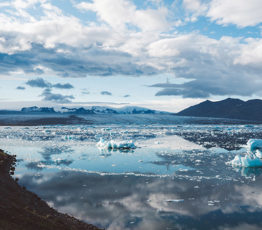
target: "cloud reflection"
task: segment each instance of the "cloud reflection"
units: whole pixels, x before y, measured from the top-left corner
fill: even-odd
[[[214,179],[198,181],[182,180],[170,177],[164,178],[155,178],[120,175],[111,175],[101,176],[97,174],[89,174],[77,172],[67,172],[63,171],[55,174],[44,174],[40,176],[25,175],[20,179],[20,183],[53,205],[59,211],[68,213],[76,217],[88,222],[107,229],[119,229],[123,230],[134,229],[205,229],[227,229],[236,228],[245,222],[252,229],[257,229],[251,223],[261,224],[262,204],[260,197],[252,194],[261,191],[262,182],[260,176],[252,185],[253,191],[249,185],[238,182],[219,181]]]

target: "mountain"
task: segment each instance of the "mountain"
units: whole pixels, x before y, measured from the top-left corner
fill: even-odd
[[[65,114],[69,113],[72,114],[155,114],[166,113],[164,112],[158,111],[145,108],[141,107],[133,106],[128,106],[120,108],[115,108],[103,106],[93,106],[89,107],[85,108],[87,109],[81,108],[70,108],[62,107],[62,108],[61,112]]]
[[[70,108],[62,107],[61,110],[62,108],[62,113],[67,114],[94,114],[94,111],[93,110],[82,108],[84,107],[78,108]]]
[[[221,101],[214,102],[207,100],[199,104],[195,105],[183,110],[175,115],[183,116],[204,117],[222,118],[237,119],[255,121],[262,121],[262,100],[257,99],[245,101],[238,99],[229,98]]]
[[[117,113],[122,114],[157,114],[162,113],[164,112],[149,109],[141,107],[133,106],[127,106],[125,107],[124,107],[116,109]]]
[[[24,113],[56,113],[54,109],[55,108],[41,107],[34,106],[32,107],[25,107],[21,109],[21,112]]]
[[[159,111],[153,110],[141,107],[133,106],[128,106],[120,108],[115,108],[103,106],[92,106],[84,108],[83,107],[77,108],[71,108],[63,107],[57,111],[53,108],[45,107],[40,107],[34,106],[32,107],[25,107],[20,110],[21,111],[7,110],[0,110],[0,114],[21,114],[25,115],[44,114],[52,114],[77,115],[98,114],[168,114],[170,113]]]

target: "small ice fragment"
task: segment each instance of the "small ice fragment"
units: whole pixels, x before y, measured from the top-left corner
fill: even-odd
[[[116,165],[117,164],[112,164],[112,167],[115,167]]]
[[[196,186],[193,187],[196,189],[198,189],[200,187],[196,185]]]
[[[170,200],[166,200],[166,202],[177,202],[175,203],[183,202],[185,200],[183,199],[168,199]]]
[[[213,201],[208,201],[208,205],[210,206],[214,206],[215,205]]]
[[[188,169],[184,169],[182,168],[177,171],[184,172],[188,172],[190,170]]]

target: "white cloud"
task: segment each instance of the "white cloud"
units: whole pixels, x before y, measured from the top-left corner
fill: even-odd
[[[262,84],[261,73],[262,69],[261,62],[261,45],[262,39],[251,39],[245,40],[245,44],[240,38],[224,37],[218,40],[209,38],[200,34],[192,33],[193,34],[182,35],[172,38],[166,38],[152,43],[147,47],[149,55],[154,57],[159,67],[164,70],[171,69],[177,77],[187,78],[192,80],[181,85],[175,84],[157,84],[153,87],[158,87],[163,89],[156,95],[182,95],[185,97],[201,97],[199,98],[209,97],[212,95],[235,95],[250,96],[261,91]]]
[[[124,0],[93,0],[92,3],[88,3],[84,2],[78,4],[76,8],[94,11],[98,16],[102,22],[105,22],[111,26],[114,30],[119,31],[123,31],[128,29],[128,24],[136,27],[144,31],[165,31],[169,29],[169,24],[167,20],[168,10],[164,7],[160,7],[156,9],[148,9],[138,10],[134,4],[130,1]]]
[[[14,7],[15,5],[15,8],[20,9],[24,9],[34,5],[37,3],[43,3],[47,1],[45,0],[15,0],[11,3]]]
[[[234,24],[240,27],[253,26],[254,26],[262,22],[262,1],[260,0],[212,0],[208,11],[207,16],[211,18],[211,20],[215,21],[219,24],[227,25],[228,24]]]
[[[46,69],[61,76],[75,76],[120,74],[129,75],[149,75],[157,73],[170,72],[175,76],[193,80],[195,82],[187,82],[175,92],[187,97],[204,97],[211,94],[222,95],[250,95],[257,92],[262,85],[260,78],[262,55],[262,39],[249,39],[226,37],[219,39],[213,39],[195,32],[189,33],[170,32],[174,23],[169,19],[170,11],[158,0],[153,8],[151,4],[138,8],[132,1],[124,0],[94,0],[77,4],[78,10],[95,12],[99,21],[85,22],[80,18],[67,14],[47,0],[30,0],[24,1],[16,0],[9,3],[4,2],[0,7],[8,7],[8,18],[4,9],[0,14],[0,52],[10,55],[4,60],[5,65],[0,66],[0,71],[5,74],[14,71],[19,71],[19,67],[27,73],[33,72],[39,65],[46,73]],[[262,14],[258,14],[261,1],[252,0],[247,3],[243,0],[235,1],[212,0],[209,4],[196,0],[184,0],[183,4],[192,17],[207,14],[213,20],[223,24],[232,23],[243,26],[259,22]],[[36,7],[38,15],[33,15],[28,9]],[[170,89],[163,92],[167,95],[173,95]],[[258,84],[252,84],[251,79]],[[230,14],[228,8],[235,6],[231,9]],[[254,14],[250,13],[254,9]],[[17,56],[11,55],[17,53]],[[244,17],[245,21],[241,21]],[[17,62],[16,58],[20,58]]]
[[[0,14],[0,52],[12,54],[18,51],[23,51],[31,49],[31,44],[36,43],[43,44],[45,47],[52,48],[60,44],[63,44],[75,47],[87,47],[95,43],[99,42],[103,43],[106,40],[111,40],[111,33],[108,27],[103,26],[87,25],[83,25],[78,18],[71,16],[66,16],[62,14],[61,10],[44,1],[41,1],[41,6],[39,9],[43,14],[38,20],[32,16],[29,17],[27,12],[23,8],[28,5],[22,5],[23,7],[18,9],[19,15],[16,14],[17,8],[11,12],[13,16],[7,17],[4,13]],[[16,7],[20,6],[20,0],[18,5],[15,1],[14,6]]]
[[[187,12],[192,14],[187,20],[189,19],[191,21],[196,21],[198,16],[202,15],[206,12],[207,8],[207,5],[202,3],[200,0],[183,0],[183,5]]]
[[[246,65],[261,69],[262,57],[262,39],[258,39],[250,38],[249,39],[245,39],[245,42],[247,43],[241,44],[241,54],[235,59],[234,63],[237,64]]]
[[[194,0],[183,0],[183,5],[189,15],[189,19],[192,21],[196,21],[198,16],[204,16],[210,18],[210,20],[222,25],[226,25],[233,24],[239,27],[256,26],[262,22],[262,1],[260,0],[212,0],[208,1]]]

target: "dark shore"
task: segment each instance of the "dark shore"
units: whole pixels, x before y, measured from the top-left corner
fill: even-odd
[[[68,215],[59,213],[57,211],[50,207],[34,193],[28,191],[20,186],[14,178],[10,175],[14,174],[16,158],[7,154],[2,150],[0,150],[0,229],[3,230],[69,230],[98,230],[98,228],[92,225],[80,221]]]

